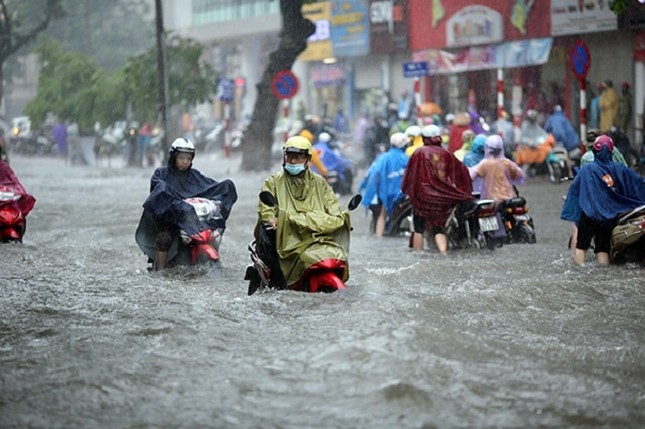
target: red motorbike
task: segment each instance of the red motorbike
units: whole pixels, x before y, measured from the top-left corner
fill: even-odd
[[[257,290],[266,288],[281,289],[286,288],[283,274],[280,269],[278,257],[275,247],[275,231],[268,225],[260,225],[259,231],[261,246],[255,241],[248,245],[248,249],[252,263],[247,267],[244,279],[249,281],[248,295],[254,294]],[[342,279],[347,267],[347,261],[334,258],[325,258],[309,266],[298,281],[294,285],[289,285],[289,289],[315,293],[320,292],[329,293],[346,288]],[[277,201],[271,193],[264,191],[260,193],[260,199],[266,206],[277,207]],[[354,210],[360,203],[362,196],[358,193],[350,201],[348,205],[348,211]]]
[[[21,197],[12,187],[4,186],[0,186],[0,240],[3,242],[22,242],[22,238],[26,230],[26,220],[21,211],[16,203]]]
[[[26,230],[26,216],[32,209],[36,201],[34,197],[26,192],[13,171],[7,163],[0,161],[0,242],[22,242],[23,237]]]

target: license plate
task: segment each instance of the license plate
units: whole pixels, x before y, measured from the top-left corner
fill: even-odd
[[[498,224],[497,219],[496,217],[488,217],[484,218],[480,218],[478,219],[480,227],[481,230],[485,232],[494,231],[498,230],[499,228]]]
[[[528,215],[515,215],[514,218],[517,221],[529,221],[530,219]]]

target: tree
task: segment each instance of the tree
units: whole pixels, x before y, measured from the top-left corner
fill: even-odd
[[[611,10],[617,15],[619,16],[626,12],[629,7],[631,0],[612,0],[609,5]]]
[[[62,16],[61,0],[0,0],[0,102],[3,97],[3,67],[8,58],[35,39],[40,33],[44,31],[53,19]]]
[[[273,141],[273,131],[279,106],[279,100],[272,94],[271,83],[276,73],[282,70],[291,69],[296,59],[307,47],[307,38],[315,32],[315,25],[309,20],[304,18],[301,11],[303,3],[309,3],[309,1],[297,0],[280,0],[280,9],[283,25],[280,35],[280,40],[278,48],[270,54],[269,62],[263,74],[262,79],[257,85],[257,97],[249,129],[245,134],[242,143],[243,151],[241,168],[246,171],[258,171],[267,170],[271,165],[271,148]]]
[[[39,55],[41,66],[36,97],[29,102],[25,108],[25,113],[30,116],[36,127],[42,124],[48,113],[53,113],[59,118],[77,122],[82,133],[90,130],[96,121],[105,121],[112,111],[123,113],[126,105],[121,106],[115,105],[101,98],[114,94],[118,94],[118,82],[110,82],[106,73],[99,68],[93,58],[74,52],[64,51],[62,46],[58,41],[46,40],[36,48],[35,53]],[[109,108],[100,108],[104,106]]]
[[[54,113],[58,118],[77,122],[81,132],[90,132],[96,122],[106,125],[125,118],[129,107],[133,119],[156,121],[158,112],[158,89],[156,77],[156,50],[153,46],[148,52],[132,58],[122,67],[113,71],[101,69],[93,58],[76,52],[65,51],[61,43],[53,40],[45,40],[35,50],[39,57],[41,66],[36,97],[26,105],[25,113],[30,116],[36,127],[45,120],[47,113]],[[204,48],[193,40],[176,36],[170,40],[167,47],[169,90],[169,101],[171,106],[191,106],[208,101],[214,91],[214,73],[211,67],[200,61]]]
[[[130,57],[146,52],[154,43],[154,27],[150,15],[151,9],[149,0],[62,0],[62,7],[65,13],[65,17],[53,21],[43,33],[53,39],[60,41],[67,50],[74,51],[93,57],[99,67],[103,69],[114,70],[124,65]]]
[[[213,82],[215,78],[215,74],[211,66],[201,60],[203,53],[203,46],[194,40],[173,35],[166,43],[168,90],[167,96],[170,106],[191,106],[210,101],[215,89]],[[125,66],[124,71],[128,94],[128,98],[132,104],[132,110],[136,117],[155,119],[158,111],[159,90],[157,80],[157,53],[156,48],[152,48],[146,53],[130,59]]]

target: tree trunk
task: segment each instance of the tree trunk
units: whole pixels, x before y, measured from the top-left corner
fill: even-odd
[[[282,19],[282,30],[280,34],[280,42],[277,50],[270,54],[269,62],[263,74],[262,80],[257,85],[257,98],[249,127],[243,138],[242,144],[242,171],[259,171],[268,170],[271,166],[271,147],[273,143],[273,132],[279,107],[279,100],[273,94],[271,86],[272,80],[277,72],[291,68],[298,55],[307,48],[307,38],[315,32],[315,25],[310,21],[304,18],[301,11],[303,0],[280,0],[280,8]]]

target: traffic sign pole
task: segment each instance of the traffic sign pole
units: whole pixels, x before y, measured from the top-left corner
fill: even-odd
[[[285,130],[283,138],[283,141],[286,141],[288,139],[289,135],[288,119],[289,117],[289,100],[284,98],[283,103],[283,115],[285,122]]]
[[[231,155],[231,140],[230,123],[230,119],[231,107],[229,102],[225,102],[224,105],[225,127],[225,156],[228,160]]]
[[[497,115],[498,119],[502,118],[504,106],[504,96],[503,73],[503,69],[499,68],[497,71]]]
[[[578,40],[574,45],[570,55],[570,63],[572,71],[580,83],[580,136],[582,141],[585,141],[586,137],[586,76],[591,64],[591,56],[588,48],[584,41]]]
[[[422,98],[420,90],[420,79],[419,77],[415,77],[414,86],[414,99],[415,101],[417,118],[416,118],[418,126],[419,125],[421,125],[420,119],[421,117],[421,110]]]

